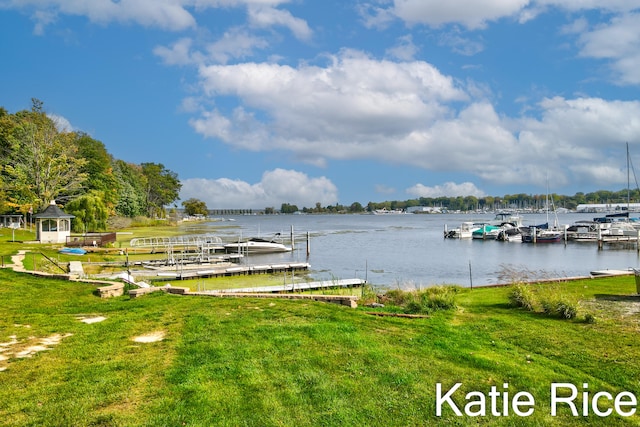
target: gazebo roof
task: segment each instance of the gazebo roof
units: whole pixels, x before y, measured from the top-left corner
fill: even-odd
[[[65,218],[70,219],[75,217],[74,215],[66,213],[55,204],[55,201],[52,201],[50,205],[45,209],[41,212],[33,215],[33,218],[40,219],[58,219]]]

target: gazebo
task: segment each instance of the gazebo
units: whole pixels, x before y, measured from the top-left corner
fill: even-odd
[[[55,201],[51,201],[50,205],[40,213],[33,215],[36,226],[36,239],[42,243],[65,243],[71,231],[71,219],[76,216],[68,214],[61,210],[55,203]]]

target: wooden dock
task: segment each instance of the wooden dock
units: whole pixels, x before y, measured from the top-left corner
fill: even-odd
[[[268,286],[244,288],[213,290],[202,291],[201,293],[210,293],[214,294],[223,293],[272,293],[295,292],[329,289],[334,288],[343,288],[363,286],[367,281],[360,279],[342,279],[340,280],[335,280],[308,282]]]
[[[157,280],[161,280],[174,279],[183,280],[229,276],[244,275],[263,274],[302,271],[310,270],[310,263],[286,263],[284,264],[244,265],[239,265],[214,267],[207,269],[189,269],[168,271],[166,270],[162,271],[160,270],[156,271]]]

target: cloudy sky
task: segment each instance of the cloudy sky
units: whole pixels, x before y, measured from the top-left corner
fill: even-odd
[[[424,196],[544,194],[548,185],[552,193],[569,194],[605,189],[617,191],[627,187],[626,142],[640,169],[640,0],[365,0],[359,1],[305,0],[0,0],[0,105],[12,112],[30,108],[32,96],[43,101],[45,110],[103,142],[112,155],[127,162],[157,162],[177,173],[183,184],[181,199],[200,198],[211,208],[262,208],[287,203],[308,206],[405,199]]]

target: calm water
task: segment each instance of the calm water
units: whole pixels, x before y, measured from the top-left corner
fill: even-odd
[[[393,287],[403,283],[410,286],[427,286],[436,284],[453,283],[464,286],[502,283],[501,274],[508,270],[525,272],[529,278],[578,276],[588,275],[591,270],[640,268],[640,259],[635,249],[614,249],[609,247],[599,251],[595,243],[580,243],[530,244],[472,240],[443,239],[444,224],[454,228],[464,221],[491,220],[494,215],[291,215],[269,216],[234,216],[232,221],[208,223],[223,240],[230,241],[253,236],[270,237],[280,232],[288,242],[293,227],[295,238],[295,249],[292,253],[250,256],[249,263],[305,261],[311,263],[312,277],[318,280],[350,278],[365,278],[373,284]],[[567,214],[559,216],[559,224],[571,224],[575,221],[594,218],[594,214]],[[524,225],[534,225],[546,221],[545,215],[524,215]],[[306,232],[310,234],[310,257],[306,256]]]

